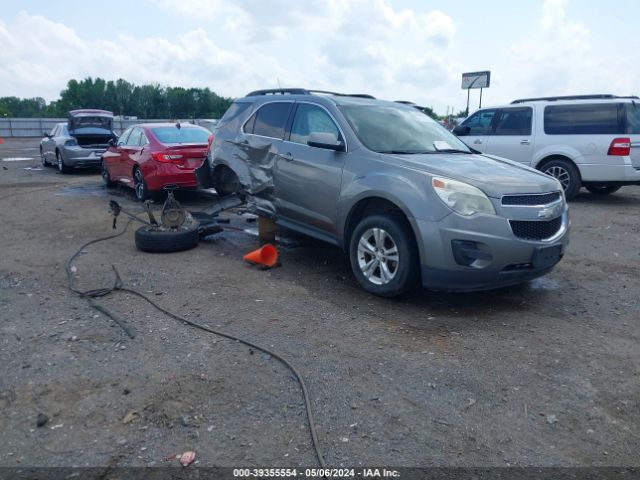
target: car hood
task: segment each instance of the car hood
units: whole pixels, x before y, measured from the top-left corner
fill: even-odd
[[[560,186],[555,179],[532,168],[510,160],[492,155],[480,154],[441,154],[389,155],[409,168],[421,170],[428,174],[446,177],[468,183],[480,189],[490,197],[499,198],[504,194],[545,193],[559,190]]]

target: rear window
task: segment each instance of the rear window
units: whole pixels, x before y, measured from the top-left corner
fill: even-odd
[[[198,127],[178,128],[174,126],[170,127],[159,127],[151,128],[151,131],[160,142],[166,144],[208,144],[208,140],[210,133],[208,130]]]
[[[233,102],[229,107],[220,120],[216,125],[217,127],[221,127],[226,125],[239,118],[238,117],[252,104],[248,102]]]
[[[571,134],[619,134],[624,132],[624,117],[620,114],[622,110],[622,105],[614,103],[600,103],[594,104],[560,105],[544,107],[544,130],[546,134],[554,135]]]

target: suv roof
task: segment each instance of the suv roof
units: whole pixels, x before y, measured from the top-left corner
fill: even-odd
[[[600,100],[623,99],[640,99],[636,96],[618,96],[610,94],[593,94],[591,95],[585,95],[563,96],[546,97],[530,98],[518,99],[511,102],[511,104],[517,104],[529,102],[546,101],[550,102],[555,101],[562,101],[585,100]]]
[[[398,104],[394,102],[376,99],[373,95],[359,93],[351,94],[334,92],[330,91],[299,88],[279,88],[277,89],[270,89],[258,90],[250,92],[242,98],[249,100],[256,100],[260,97],[275,96],[291,96],[295,99],[300,99],[311,96],[317,97],[318,99],[322,98],[329,99],[338,105],[357,104],[370,104],[375,103]]]

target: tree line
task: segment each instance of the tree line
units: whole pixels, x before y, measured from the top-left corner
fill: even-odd
[[[89,77],[79,81],[74,79],[68,81],[66,88],[61,92],[58,100],[48,103],[41,97],[28,98],[8,97],[0,97],[0,117],[66,117],[69,110],[84,108],[96,108],[112,111],[115,115],[132,116],[145,119],[157,118],[178,119],[201,118],[220,118],[232,102],[231,98],[222,97],[207,88],[164,87],[158,84],[136,85],[120,78],[115,81]]]

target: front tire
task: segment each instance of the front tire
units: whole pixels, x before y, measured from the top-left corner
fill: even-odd
[[[62,174],[66,174],[70,172],[71,168],[66,165],[60,151],[56,151],[56,161],[58,169]]]
[[[385,214],[377,214],[366,217],[356,226],[350,241],[349,253],[352,270],[359,284],[367,291],[375,295],[386,297],[398,296],[408,291],[415,286],[419,276],[419,260],[415,239],[409,226],[400,216]]]
[[[567,200],[574,198],[580,190],[582,183],[579,171],[575,165],[571,161],[559,158],[548,161],[544,164],[541,169],[542,172],[559,180],[563,188]]]
[[[591,184],[585,186],[587,190],[591,193],[595,195],[601,195],[599,196],[608,195],[614,193],[622,187],[618,185],[607,185]]]

